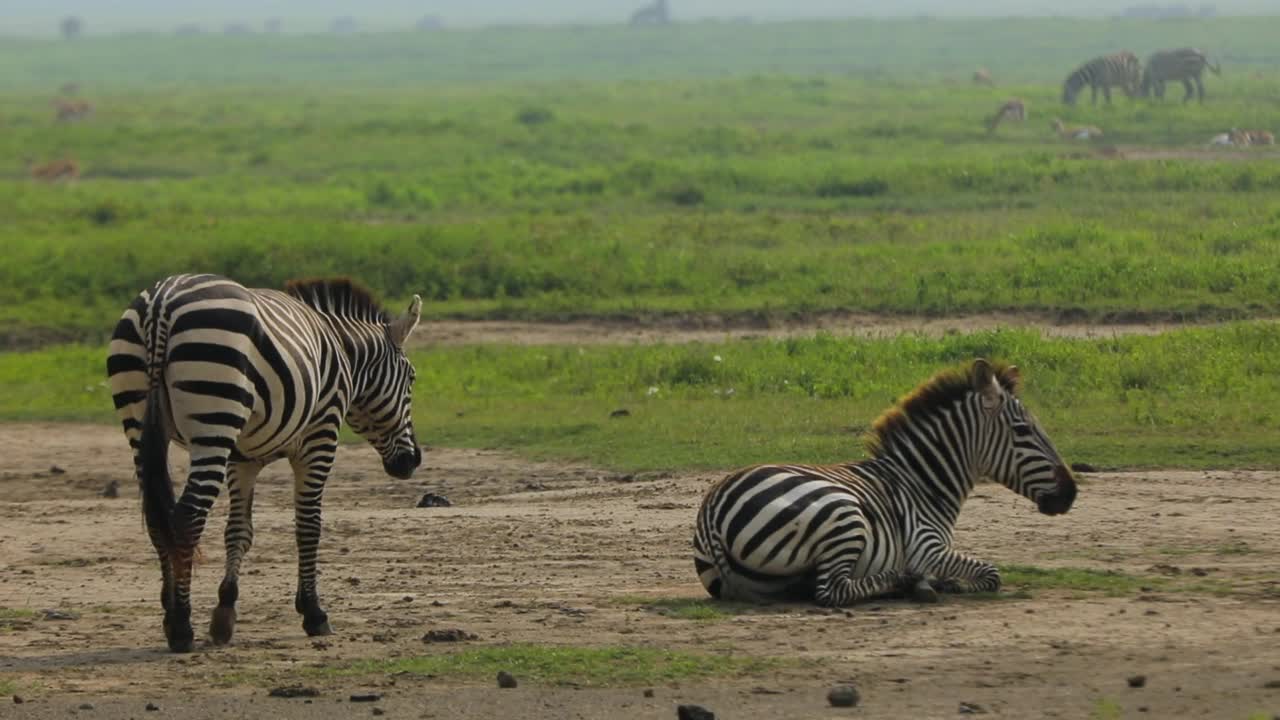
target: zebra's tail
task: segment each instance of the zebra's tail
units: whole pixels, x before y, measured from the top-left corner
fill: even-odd
[[[1206,56],[1205,62],[1208,69],[1214,74],[1221,77],[1221,72],[1220,65],[1214,65]]]
[[[153,377],[147,398],[140,439],[141,466],[139,479],[143,513],[148,529],[155,541],[171,552],[176,546],[176,537],[173,522],[173,511],[176,503],[169,471],[168,460],[169,437],[165,424],[165,397],[164,382]]]

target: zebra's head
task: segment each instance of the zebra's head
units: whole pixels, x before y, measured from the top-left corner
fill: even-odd
[[[349,426],[373,445],[381,457],[385,472],[398,479],[408,479],[422,462],[421,450],[416,440],[412,419],[412,391],[416,373],[404,350],[404,344],[419,321],[422,300],[415,294],[406,314],[385,324],[385,334],[373,348],[362,392],[353,397],[345,418]]]
[[[986,427],[979,457],[980,472],[1035,502],[1041,513],[1052,515],[1066,513],[1071,507],[1078,492],[1070,470],[1034,416],[1015,394],[1021,376],[1015,365],[998,370],[985,360],[979,359],[971,366],[970,377]]]

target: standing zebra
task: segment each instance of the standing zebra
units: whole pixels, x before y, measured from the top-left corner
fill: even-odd
[[[1204,102],[1203,72],[1206,67],[1216,75],[1221,75],[1220,67],[1210,63],[1205,53],[1195,48],[1181,48],[1173,50],[1159,51],[1151,55],[1142,73],[1141,94],[1145,98],[1154,91],[1157,98],[1164,99],[1165,85],[1167,81],[1181,81],[1185,91],[1183,102],[1188,102],[1193,96],[1193,80],[1195,93],[1200,103]]]
[[[1074,105],[1077,94],[1087,85],[1091,88],[1091,102],[1096,105],[1098,90],[1102,89],[1107,105],[1111,102],[1110,88],[1117,85],[1131,98],[1138,89],[1140,70],[1138,58],[1130,51],[1121,51],[1114,54],[1098,57],[1084,64],[1071,73],[1064,82],[1062,101],[1068,105]]]
[[[250,289],[215,275],[175,275],[136,296],[116,326],[106,364],[115,406],[134,456],[147,528],[161,564],[165,635],[172,652],[189,652],[193,646],[190,599],[192,561],[209,511],[225,481],[231,504],[226,531],[226,568],[209,631],[215,644],[229,643],[234,629],[239,567],[253,540],[252,510],[255,479],[266,464],[287,457],[294,474],[295,527],[299,570],[295,605],[308,635],[330,634],[329,618],[318,602],[315,559],[321,530],[321,497],[338,448],[339,428],[344,419],[376,448],[389,475],[408,479],[422,460],[410,416],[414,370],[402,348],[418,321],[422,301],[415,295],[406,314],[391,320],[365,290],[345,279],[289,282],[285,291]],[[175,499],[166,459],[170,440],[189,450],[191,470],[181,496]]]
[[[1019,370],[978,359],[968,367],[943,371],[923,384],[876,420],[868,440],[870,460],[833,466],[759,465],[737,471],[710,487],[698,513],[694,542],[694,568],[712,597],[760,602],[782,599],[809,599],[823,605],[843,606],[903,587],[914,589],[919,600],[937,600],[937,589],[961,592],[996,591],[1001,583],[996,566],[958,553],[952,547],[953,531],[961,506],[979,477],[988,476],[1035,502],[1042,513],[1053,515],[1069,511],[1077,493],[1072,475],[1047,436],[1016,395]]]

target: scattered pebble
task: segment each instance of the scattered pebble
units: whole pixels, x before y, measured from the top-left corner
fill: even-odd
[[[83,710],[93,710],[94,706],[90,703],[81,703],[78,707],[78,709]]]
[[[66,611],[54,609],[46,609],[41,611],[42,618],[47,621],[72,621],[80,619],[80,615],[72,611]]]
[[[316,688],[298,685],[290,685],[288,686],[282,686],[270,689],[268,693],[269,697],[287,698],[310,697],[319,697],[319,692]]]
[[[679,705],[677,709],[677,716],[678,720],[715,720],[715,714],[711,711],[702,706],[691,704]]]
[[[435,629],[427,631],[422,637],[422,641],[427,643],[444,642],[458,642],[479,639],[476,634],[457,628],[450,629]]]
[[[1098,471],[1096,467],[1088,463],[1080,462],[1075,462],[1070,465],[1071,471],[1078,472],[1090,473]]]
[[[498,687],[504,689],[509,689],[516,688],[518,685],[516,678],[507,671],[498,671],[496,678]]]
[[[422,497],[415,507],[421,508],[430,507],[450,507],[454,504],[445,496],[430,492],[426,492]]]
[[[52,465],[49,470],[50,475],[60,475],[65,474],[66,471],[62,468],[56,465]]]
[[[1130,688],[1141,688],[1145,686],[1147,679],[1145,675],[1138,674],[1127,678],[1127,683]]]
[[[101,492],[101,495],[106,498],[115,498],[119,497],[119,482],[113,479],[106,484]]]
[[[646,698],[652,698],[655,696],[655,692],[652,688],[643,690],[643,696]]]
[[[22,704],[26,701],[20,696],[16,694],[12,696],[12,700],[14,704]]]
[[[365,693],[358,693],[350,695],[349,700],[351,702],[375,702],[383,697],[381,694],[373,692],[367,692]]]
[[[377,716],[381,716],[385,714],[385,710],[379,707],[372,707],[372,715]]]
[[[1267,681],[1263,684],[1263,688],[1268,689],[1280,689],[1280,679],[1275,679]]]
[[[966,702],[962,701],[959,706],[958,712],[961,714],[985,714],[987,710],[977,703]]]
[[[854,707],[860,700],[859,694],[853,686],[849,685],[839,685],[831,688],[828,693],[827,698],[830,705],[834,707]]]
[[[154,703],[148,702],[145,707],[145,710],[149,712],[159,711],[160,707]]]
[[[620,408],[612,411],[609,416],[611,418],[615,418],[626,417],[630,416],[629,410],[624,408]]]

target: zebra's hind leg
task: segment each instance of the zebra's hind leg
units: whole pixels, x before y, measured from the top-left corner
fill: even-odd
[[[194,632],[191,625],[191,610],[190,595],[194,558],[207,521],[208,514],[218,495],[225,480],[231,444],[221,437],[203,436],[193,438],[190,443],[191,466],[185,488],[174,508],[171,520],[175,545],[171,558],[174,588],[172,606],[166,610],[166,626],[170,649],[175,652],[190,652],[194,643]]]
[[[818,567],[814,599],[820,605],[836,607],[842,607],[891,592],[901,586],[902,574],[895,570],[858,578],[852,576],[852,563],[843,562],[829,567]]]
[[[254,492],[256,479],[263,466],[259,463],[245,462],[233,462],[229,468],[227,481],[230,506],[225,534],[226,560],[225,574],[218,591],[219,602],[213,612],[210,627],[210,636],[215,645],[225,645],[232,639],[236,618],[235,606],[238,599],[238,576],[241,563],[251,546],[254,535],[252,516]]]
[[[327,614],[322,608],[318,598],[316,572],[318,547],[321,534],[321,508],[324,486],[337,450],[337,426],[327,431],[323,429],[311,434],[311,443],[303,448],[298,455],[290,459],[295,478],[294,496],[295,508],[295,535],[298,553],[298,583],[294,609],[303,616],[303,629],[310,636],[328,635],[332,633]]]
[[[1183,78],[1182,82],[1184,86],[1184,94],[1183,103],[1189,102],[1195,95],[1195,87],[1190,78]],[[1201,87],[1201,102],[1202,100],[1203,91]]]

